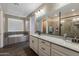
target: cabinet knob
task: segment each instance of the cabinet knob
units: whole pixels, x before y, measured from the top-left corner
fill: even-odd
[[[43,40],[42,43],[45,43]]]
[[[41,49],[45,50],[45,48],[41,47]]]
[[[33,39],[32,42],[33,43],[34,43]]]

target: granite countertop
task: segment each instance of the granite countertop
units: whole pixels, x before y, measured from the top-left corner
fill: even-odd
[[[42,39],[48,41],[62,46],[76,51],[79,52],[79,43],[74,43],[69,40],[64,40],[64,37],[62,36],[56,36],[54,35],[50,36],[52,35],[48,35],[40,34],[42,35],[35,34],[31,34],[31,35]],[[70,39],[72,38],[67,38]]]

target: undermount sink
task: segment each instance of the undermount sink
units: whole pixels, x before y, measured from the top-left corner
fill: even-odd
[[[79,43],[79,39],[76,39],[67,37],[66,39],[65,37],[65,41],[69,42],[70,43]]]

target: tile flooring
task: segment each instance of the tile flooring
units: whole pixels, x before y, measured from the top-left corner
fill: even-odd
[[[20,42],[22,43],[18,43],[6,46],[4,48],[0,48],[0,56],[38,56],[33,50],[29,48],[29,42]]]

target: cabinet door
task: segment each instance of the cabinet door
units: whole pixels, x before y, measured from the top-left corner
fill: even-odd
[[[39,49],[38,44],[39,42],[38,41],[39,39],[38,38],[34,38],[34,44],[33,48],[34,46],[34,50],[38,55],[38,47]]]
[[[38,43],[39,39],[38,38],[31,36],[30,37],[30,48],[32,48],[38,55],[38,47],[39,49],[38,45],[39,41]]]
[[[34,40],[32,36],[30,36],[30,48],[34,49],[33,48],[34,44]]]

